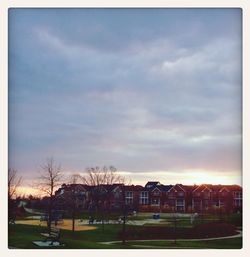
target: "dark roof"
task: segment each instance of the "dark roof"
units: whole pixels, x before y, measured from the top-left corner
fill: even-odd
[[[117,186],[121,186],[124,184],[120,184],[116,183],[117,184],[112,184],[108,185],[104,184],[103,185],[99,185],[99,187],[101,187],[108,191],[108,192],[112,192]]]
[[[150,181],[146,183],[145,187],[147,188],[156,187],[156,186],[161,184],[160,183],[159,181]]]
[[[170,190],[173,186],[174,185],[158,185],[160,186],[155,186],[163,192],[166,192]]]
[[[86,191],[90,191],[92,187],[93,186],[91,186],[84,184],[63,184],[62,186],[55,191],[55,195],[62,194],[60,193],[66,192],[64,193],[69,192],[73,191],[71,190],[83,191],[81,190]]]
[[[68,189],[72,189],[77,187],[82,188],[86,190],[88,190],[93,187],[85,184],[70,184],[65,187]]]
[[[139,185],[128,185],[126,186],[125,187],[126,192],[127,190],[136,191],[141,191],[145,188]]]
[[[175,186],[179,186],[185,190],[187,192],[200,192],[206,188],[206,187],[210,189],[215,193],[218,193],[221,189],[225,188],[232,192],[233,191],[242,191],[242,187],[238,185],[214,185],[210,184],[192,185],[188,185],[176,184]],[[168,192],[171,188],[175,187],[172,185],[162,185],[160,182],[156,181],[149,181],[145,186],[145,187],[138,185],[125,185],[125,190],[138,191],[151,191],[155,189],[156,188],[163,192]],[[97,188],[97,187],[84,184],[63,184],[55,193],[56,195],[61,193],[61,190],[67,191],[71,191],[74,187],[78,187],[81,192],[81,188],[86,191],[90,191]],[[114,183],[116,184],[108,185],[98,185],[100,186],[109,192],[111,192],[118,186],[123,186],[123,184],[122,184]]]
[[[242,191],[242,187],[238,185],[226,185],[225,188],[229,189],[231,191]]]
[[[194,190],[197,186],[193,185],[182,185],[183,188],[188,192],[190,192]]]

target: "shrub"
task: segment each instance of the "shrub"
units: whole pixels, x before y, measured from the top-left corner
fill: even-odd
[[[214,222],[212,223],[201,224],[191,228],[178,228],[174,229],[174,227],[128,227],[126,231],[126,239],[132,240],[135,239],[187,239],[204,238],[221,237],[233,235],[237,234],[235,226],[230,224],[224,223]],[[121,239],[123,235],[121,230],[121,232],[119,232],[119,236]]]
[[[212,223],[200,224],[191,229],[192,230],[192,234],[196,236],[197,238],[216,237],[227,236],[236,234],[236,228],[234,225],[225,223],[214,222]]]

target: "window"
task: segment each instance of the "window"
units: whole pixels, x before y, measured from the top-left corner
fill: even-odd
[[[226,196],[227,194],[227,192],[226,191],[222,191],[221,194],[222,196]]]
[[[204,200],[205,199],[209,199],[210,197],[210,193],[208,192],[204,192],[203,195]]]
[[[168,203],[170,206],[175,206],[175,200],[169,200]]]
[[[174,193],[172,192],[168,194],[168,198],[171,198],[169,199],[174,198],[175,198]]]
[[[224,201],[223,200],[219,200],[219,207],[223,207],[224,205]]]
[[[133,202],[133,192],[132,191],[129,191],[125,192],[125,200],[126,204],[132,204]]]
[[[118,190],[116,190],[114,194],[114,198],[116,199],[120,198],[121,192]]]
[[[153,195],[157,196],[160,195],[160,191],[156,189],[156,190],[153,191]]]
[[[234,192],[234,198],[237,199],[242,199],[242,192]]]
[[[242,200],[240,199],[235,199],[234,201],[234,205],[237,207],[241,207],[242,205]]]
[[[178,192],[178,196],[182,196],[180,197],[184,196],[184,192],[183,191],[179,191],[181,192]]]
[[[206,207],[210,206],[209,205],[209,201],[208,200],[204,200],[203,202],[203,206]]]
[[[133,192],[129,191],[127,192],[126,193],[126,197],[130,198],[133,197]]]
[[[142,191],[140,194],[140,204],[144,205],[148,204],[148,192],[146,191]]]
[[[176,202],[176,210],[179,211],[184,211],[185,209],[185,200],[183,199],[177,199]]]
[[[156,199],[152,199],[151,202],[152,205],[160,205],[160,199],[158,198],[154,198]]]
[[[216,207],[220,206],[219,205],[218,201],[214,200],[212,202],[212,206]]]
[[[176,204],[176,206],[184,206],[185,201],[183,200],[185,199],[177,199]]]
[[[122,189],[121,191],[120,187],[116,187],[113,191],[113,194],[115,199],[119,199],[120,198],[122,194]]]

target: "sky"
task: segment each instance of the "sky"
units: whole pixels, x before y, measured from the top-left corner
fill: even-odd
[[[65,174],[84,173],[87,167],[113,165],[124,176],[130,178],[133,184],[144,184],[149,180],[155,180],[165,184],[181,183],[186,184],[212,183],[217,184],[241,184],[242,121],[241,116],[242,101],[241,52],[241,9],[219,9],[9,9],[9,168],[16,169],[23,178],[23,187],[29,187],[31,181],[38,177],[41,165],[50,157],[60,164]]]

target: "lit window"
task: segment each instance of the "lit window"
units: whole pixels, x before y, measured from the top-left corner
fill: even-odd
[[[140,204],[144,205],[148,204],[148,192],[147,191],[143,191],[141,192],[140,193]]]
[[[132,204],[133,202],[133,192],[132,191],[129,191],[125,192],[125,200],[126,204]]]

